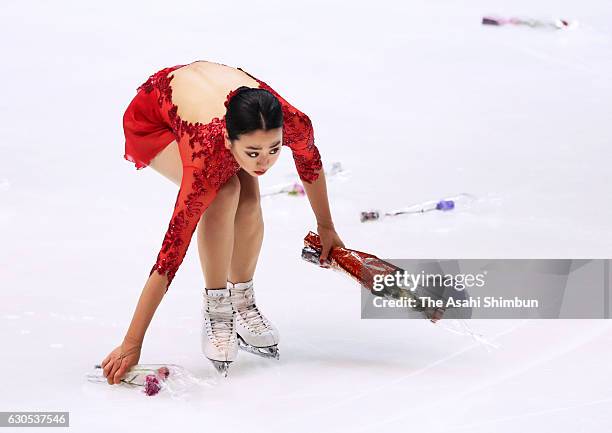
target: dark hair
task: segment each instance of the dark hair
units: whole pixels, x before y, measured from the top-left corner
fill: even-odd
[[[240,86],[231,98],[227,107],[225,119],[228,136],[231,141],[238,139],[239,135],[252,132],[256,130],[266,130],[278,128],[283,126],[283,115],[281,105],[278,99],[270,92],[264,89],[258,88],[250,88],[246,86]]]

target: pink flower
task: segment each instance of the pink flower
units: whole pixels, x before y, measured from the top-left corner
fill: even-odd
[[[160,377],[164,380],[168,377],[170,373],[168,368],[164,366],[158,369],[157,372],[158,377]]]
[[[155,395],[156,394],[160,391],[161,387],[158,380],[155,375],[150,374],[146,376],[145,380],[146,380],[144,388],[144,392],[149,396]]]

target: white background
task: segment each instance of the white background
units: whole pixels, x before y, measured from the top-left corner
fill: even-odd
[[[469,326],[499,348],[489,349],[468,336],[449,333],[450,321],[433,324],[424,320],[360,320],[359,287],[344,275],[315,267],[299,259],[303,237],[316,226],[307,199],[284,196],[262,200],[266,232],[255,280],[258,305],[279,328],[281,361],[265,360],[241,351],[226,380],[220,380],[200,351],[199,319],[203,278],[194,241],[147,333],[140,363],[178,363],[210,384],[181,401],[165,393],[150,397],[123,387],[89,383],[83,376],[121,342],[166,230],[178,188],[149,168],[138,171],[125,159],[121,116],[139,85],[160,68],[202,59],[240,67],[266,82],[314,120],[316,142],[326,165],[338,160],[351,173],[347,179],[329,179],[330,202],[338,232],[348,247],[390,258],[610,258],[612,248],[610,178],[612,131],[612,7],[608,1],[486,1],[266,2],[154,1],[142,2],[5,1],[1,4],[2,80],[0,147],[0,320],[1,356],[0,410],[70,410],[71,431],[164,431],[361,432],[378,431],[477,432],[600,432],[612,422],[612,325],[604,320],[512,320],[468,321]],[[450,212],[399,217],[369,224],[359,223],[359,211],[374,208],[387,210],[464,192],[481,197],[475,205]],[[481,26],[482,15],[576,19],[581,25],[573,31]],[[277,165],[261,179],[262,189],[297,178],[288,148]]]

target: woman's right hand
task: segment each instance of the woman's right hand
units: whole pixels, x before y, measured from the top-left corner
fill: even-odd
[[[128,369],[134,365],[138,364],[140,356],[141,344],[124,341],[121,345],[116,348],[102,361],[101,365],[103,369],[103,373],[107,380],[108,384],[119,384]]]

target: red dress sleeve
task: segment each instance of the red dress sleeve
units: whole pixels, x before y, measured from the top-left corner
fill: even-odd
[[[275,95],[281,104],[284,119],[283,124],[283,144],[291,148],[293,157],[298,174],[301,180],[310,183],[314,182],[319,177],[319,172],[322,168],[321,156],[314,140],[314,131],[312,123],[310,119],[307,115],[296,108],[286,100],[272,88],[264,82],[258,80],[263,88]]]
[[[284,110],[283,144],[291,148],[294,161],[300,179],[309,183],[313,182],[318,178],[322,165],[321,157],[319,151],[314,142],[314,132],[311,120],[307,115],[288,105]]]
[[[215,198],[219,190],[233,175],[237,173],[240,167],[233,157],[230,151],[223,146],[222,127],[222,121],[216,118],[210,124],[192,124],[179,120],[181,125],[176,129],[177,141],[183,165],[183,173],[180,187],[173,210],[172,216],[156,261],[151,270],[149,276],[156,270],[161,275],[166,274],[168,279],[166,293],[184,258],[196,227],[202,215]],[[176,110],[170,110],[170,119],[174,118]]]
[[[167,276],[168,280],[166,288],[166,293],[172,281],[186,254],[194,232],[203,213],[214,199],[218,190],[208,181],[203,170],[192,166],[183,166],[183,172],[181,184],[175,203],[171,218],[155,263],[150,271],[149,276],[156,270],[159,274]]]

